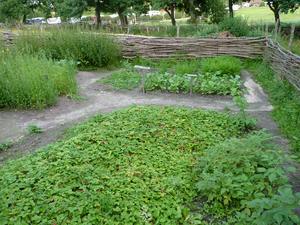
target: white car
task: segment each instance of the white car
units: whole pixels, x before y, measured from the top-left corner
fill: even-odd
[[[47,23],[50,25],[61,24],[61,22],[62,22],[60,17],[55,17],[53,18],[49,18],[47,19]]]

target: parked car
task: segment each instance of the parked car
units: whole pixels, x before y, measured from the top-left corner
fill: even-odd
[[[48,18],[47,21],[48,24],[51,25],[61,24],[61,22],[62,22],[60,17],[54,17],[52,18]]]
[[[46,19],[42,17],[35,17],[37,18],[26,19],[26,24],[30,24],[28,25],[35,24],[45,24],[46,23]]]

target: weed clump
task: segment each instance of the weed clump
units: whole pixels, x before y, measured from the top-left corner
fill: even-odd
[[[57,29],[51,29],[46,32],[24,32],[16,39],[16,48],[21,51],[34,55],[38,53],[42,53],[47,57],[56,60],[71,60],[77,62],[79,67],[89,68],[98,67],[96,68],[114,66],[118,64],[120,59],[120,50],[117,44],[110,38],[101,34],[87,32],[83,32],[66,29],[59,30]]]
[[[77,93],[77,87],[75,77],[76,69],[75,64],[69,61],[65,61],[55,62],[43,56],[34,56],[17,52],[12,52],[7,49],[3,49],[0,55],[0,108],[6,107],[11,108],[43,108],[55,104],[58,96],[63,95],[73,95]]]

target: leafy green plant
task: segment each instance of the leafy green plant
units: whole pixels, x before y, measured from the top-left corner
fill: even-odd
[[[196,158],[200,156],[203,150],[230,137],[238,137],[244,132],[235,118],[223,113],[182,108],[146,106],[132,107],[109,114],[99,116],[74,128],[69,132],[66,139],[51,145],[32,155],[8,162],[0,168],[0,216],[2,224],[16,224],[20,223],[33,224],[138,224],[184,224],[189,217],[190,212],[187,204],[191,202],[196,195],[195,187],[196,175],[193,171]]]
[[[55,62],[44,57],[33,56],[26,54],[21,54],[17,52],[11,52],[8,48],[4,52],[0,52],[0,108],[4,107],[15,108],[43,108],[47,106],[55,104],[58,96],[63,95],[73,95],[77,93],[77,86],[75,78],[76,70],[74,63],[67,61]]]
[[[288,179],[282,166],[285,157],[274,145],[270,144],[270,136],[262,132],[253,134],[241,139],[231,139],[205,150],[198,163],[197,170],[199,174],[197,186],[198,193],[206,200],[204,207],[213,218],[230,219],[235,217],[237,212],[242,212],[243,215],[252,215],[251,219],[249,219],[248,224],[254,221],[264,221],[266,216],[273,212],[272,216],[274,216],[276,211],[283,206],[283,197],[276,196],[278,188],[284,186],[288,183]],[[294,218],[296,217],[292,210],[297,207],[296,203],[300,200],[290,201],[294,194],[287,192],[289,198],[285,200],[287,208],[281,212],[278,218]],[[266,198],[271,202],[262,200]],[[276,217],[272,221],[276,221]],[[281,193],[281,188],[278,191]],[[258,207],[261,202],[262,204]]]
[[[131,70],[127,71],[126,70],[122,70],[122,71],[115,72],[111,74],[111,75],[100,80],[98,81],[103,84],[108,84],[117,89],[126,89],[131,90],[138,87],[140,84],[141,79],[141,75],[138,73]]]
[[[241,81],[239,76],[222,75],[220,71],[213,73],[197,74],[192,87],[194,93],[209,94],[215,94],[226,95],[230,94],[234,95],[238,95],[240,91],[240,85]],[[186,93],[190,91],[190,79],[185,73],[184,75],[178,74],[174,74],[156,72],[148,75],[145,84],[145,89],[149,91],[158,90],[173,92],[178,93],[182,92]]]
[[[28,125],[27,130],[29,134],[39,134],[43,132],[42,128],[38,127],[37,125],[31,124],[32,125]]]
[[[269,198],[259,198],[251,201],[247,203],[247,207],[254,212],[250,215],[245,215],[245,213],[239,215],[239,219],[247,224],[249,222],[256,225],[272,225],[279,224],[292,225],[300,223],[300,219],[295,213],[295,208],[299,207],[300,203],[300,193],[294,194],[292,188],[289,186],[280,187],[277,194]]]
[[[38,53],[42,53],[49,58],[57,60],[71,60],[79,63],[79,67],[105,67],[118,65],[120,58],[120,50],[117,44],[110,38],[101,34],[65,29],[51,29],[46,32],[35,31],[37,32],[24,32],[19,35],[15,42],[16,48],[20,51],[34,55]]]
[[[201,70],[204,72],[210,72],[214,73],[219,71],[223,74],[234,75],[240,74],[240,72],[242,68],[242,64],[241,60],[235,57],[229,56],[218,56],[220,57],[209,58],[203,59],[201,62]]]

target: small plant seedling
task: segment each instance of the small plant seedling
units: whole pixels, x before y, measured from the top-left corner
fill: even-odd
[[[0,152],[2,152],[6,151],[11,147],[12,147],[13,144],[11,143],[13,142],[7,141],[6,142],[0,143]]]
[[[42,128],[41,128],[36,125],[32,124],[28,126],[27,129],[30,135],[31,134],[39,134],[43,132]]]

